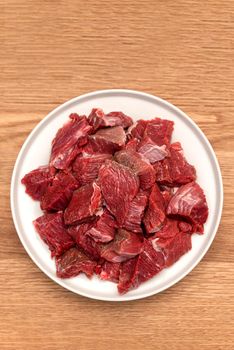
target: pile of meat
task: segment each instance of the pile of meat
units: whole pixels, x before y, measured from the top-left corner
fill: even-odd
[[[39,200],[44,214],[34,221],[35,228],[43,241],[47,244],[56,263],[57,276],[63,278],[73,277],[83,272],[90,278],[95,272],[102,279],[118,283],[118,293],[125,293],[153,277],[163,269],[173,264],[184,254],[191,249],[191,234],[196,233],[203,234],[203,226],[207,219],[208,211],[206,199],[202,189],[196,182],[196,169],[186,161],[180,142],[171,143],[174,122],[158,118],[150,120],[140,120],[134,124],[130,117],[121,112],[113,112],[106,114],[100,109],[93,109],[88,117],[74,113],[70,115],[69,120],[57,133],[53,140],[49,165],[39,167],[24,176],[22,182],[26,187],[26,191],[34,200]]]

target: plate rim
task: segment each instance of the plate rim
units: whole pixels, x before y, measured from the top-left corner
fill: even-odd
[[[209,249],[217,233],[220,223],[222,214],[224,197],[223,192],[223,184],[221,171],[218,160],[211,144],[207,137],[195,122],[184,112],[179,108],[166,100],[154,95],[137,90],[123,89],[105,89],[103,90],[97,90],[80,95],[66,101],[49,112],[31,131],[23,143],[16,159],[11,177],[10,194],[10,204],[13,221],[18,236],[24,248],[31,259],[42,272],[54,282],[66,289],[76,294],[92,299],[104,301],[129,301],[142,299],[160,293],[176,284],[190,273],[201,261]],[[185,272],[162,287],[155,291],[146,292],[141,295],[133,296],[126,294],[122,296],[114,297],[91,295],[82,291],[81,292],[70,286],[65,285],[62,279],[58,279],[45,269],[41,263],[33,255],[28,247],[19,227],[15,210],[15,198],[14,193],[15,193],[17,169],[18,169],[20,161],[25,149],[41,126],[43,124],[50,119],[52,115],[72,104],[76,102],[94,97],[94,96],[105,95],[105,94],[109,95],[114,94],[128,94],[146,98],[152,100],[152,99],[158,103],[162,104],[181,115],[187,121],[193,126],[197,133],[201,135],[203,141],[206,144],[214,162],[215,168],[217,172],[217,181],[219,188],[220,202],[218,208],[218,212],[214,229],[205,247],[202,252],[198,257]]]

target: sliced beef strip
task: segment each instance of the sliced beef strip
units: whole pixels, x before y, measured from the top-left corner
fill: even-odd
[[[47,213],[39,217],[33,222],[36,230],[39,234],[41,238],[48,246],[51,252],[51,257],[60,255],[74,245],[74,240],[70,237],[64,224],[63,215],[62,211],[57,213],[53,213],[49,214]]]
[[[201,225],[202,226],[206,222],[208,215],[208,208],[205,195],[203,191],[199,185],[195,181],[187,184],[180,187],[170,201],[167,208],[167,214],[170,215],[179,217],[184,218],[193,224],[198,225],[197,228]]]
[[[114,240],[108,244],[101,246],[101,257],[110,262],[118,263],[116,262],[122,262],[131,258],[137,255],[142,251],[143,247],[143,236],[138,233],[131,232],[123,229],[119,229],[115,236]]]
[[[144,213],[144,211],[148,202],[148,193],[145,191],[140,190],[136,196],[132,201],[130,204],[129,210],[126,216],[125,221],[123,225],[127,230],[134,232],[142,232],[141,223]]]
[[[100,168],[99,175],[99,181],[101,189],[106,205],[109,210],[115,217],[120,226],[123,224],[127,213],[130,207],[131,202],[137,194],[139,187],[139,182],[138,177],[133,174],[131,170],[124,166],[114,161],[107,160],[105,164]]]
[[[48,187],[52,182],[54,178],[56,171],[57,170],[53,167],[47,166],[42,166],[28,173],[22,178],[21,182],[26,188],[26,193],[30,195],[34,200],[41,200],[41,198],[44,194],[46,191]]]
[[[78,182],[71,173],[66,173],[61,171],[56,174],[53,180],[52,185],[48,187],[41,200],[41,210],[54,211],[64,210],[67,206],[72,196],[73,191],[79,187],[79,183]]]
[[[50,162],[51,165],[58,169],[67,169],[78,153],[79,149],[78,146],[84,145],[87,141],[87,136],[90,132],[92,128],[89,124],[85,116],[79,116],[74,113],[69,116],[71,120],[66,123],[63,127],[58,130],[55,137],[52,142],[52,146]]]
[[[90,278],[93,275],[95,267],[96,267],[97,263],[89,258],[84,252],[75,247],[72,247],[61,255],[62,256],[56,257],[56,272],[58,277],[63,278],[67,278],[74,277],[78,275],[82,272],[86,274],[86,276]]]
[[[81,187],[77,190],[73,192],[72,198],[68,206],[65,211],[64,216],[64,220],[67,225],[79,223],[83,222],[91,217],[97,213],[101,206],[101,199],[102,201],[101,191],[100,187],[95,183],[91,183]]]
[[[78,155],[73,164],[73,168],[74,174],[79,181],[80,185],[85,185],[92,182],[98,177],[98,173],[100,168],[102,164],[104,164],[107,159],[111,159],[113,155],[109,154],[91,154],[83,152],[81,153],[83,154]]]
[[[119,281],[118,286],[118,290],[121,295],[137,287],[142,283],[150,279],[158,273],[163,269],[165,264],[164,257],[163,253],[160,251],[156,251],[153,247],[150,241],[144,239],[144,248],[142,252],[136,257],[127,261],[122,263],[120,269]]]
[[[180,257],[190,250],[192,246],[191,239],[191,234],[184,232],[178,232],[177,234],[171,237],[166,238],[159,237],[161,238],[153,238],[151,241],[154,248],[157,252],[162,252],[164,256],[165,262],[165,266],[168,267],[175,263]]]
[[[179,186],[195,180],[196,178],[196,171],[194,167],[187,162],[183,154],[183,150],[180,143],[176,142],[171,145],[169,149],[170,153],[170,157],[166,158],[163,160],[154,164],[154,168],[156,172],[156,180],[158,183],[170,186]]]
[[[138,153],[132,150],[128,150],[124,149],[116,153],[114,157],[118,163],[123,164],[123,165],[129,167],[138,177],[139,175],[140,183],[140,187],[144,190],[150,188],[155,182],[156,177],[155,176],[155,171],[152,165],[142,158],[142,156]]]
[[[143,221],[146,231],[146,232],[148,236],[153,233],[158,231],[162,226],[166,217],[165,210],[165,204],[164,199],[157,185],[158,184],[154,184],[151,189],[151,192],[149,198],[149,203],[144,216]]]

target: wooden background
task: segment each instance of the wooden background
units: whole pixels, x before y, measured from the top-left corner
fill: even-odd
[[[234,154],[234,1],[208,0],[204,1],[190,0],[142,0],[95,0],[40,0],[0,0],[0,165],[1,187],[0,216],[1,235],[0,244],[0,350],[69,349],[89,350],[146,349],[205,349],[234,349],[234,256],[233,252],[234,202],[233,198]],[[222,222],[213,245],[201,263],[182,281],[163,293],[135,302],[114,303],[94,301],[71,293],[49,280],[33,263],[24,251],[13,226],[9,204],[10,177],[16,157],[24,140],[35,125],[56,106],[73,97],[89,91],[108,88],[127,88],[145,91],[169,100],[190,115],[207,135],[215,150],[221,165],[224,183],[225,201]]]

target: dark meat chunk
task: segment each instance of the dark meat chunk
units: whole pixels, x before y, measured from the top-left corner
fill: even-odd
[[[191,243],[191,234],[184,232],[180,232],[175,235],[176,236],[168,237],[167,239],[163,238],[155,238],[151,241],[154,248],[157,252],[162,252],[164,256],[165,262],[165,266],[170,266],[176,262],[180,257],[190,250],[192,246]]]
[[[158,273],[163,269],[165,264],[164,260],[164,256],[161,251],[156,251],[153,247],[150,241],[144,239],[144,250],[140,254],[140,255],[121,264],[119,279],[118,290],[120,294],[124,294],[130,290],[138,287],[142,283],[150,279]]]
[[[92,125],[93,129],[93,131],[96,131],[101,125],[102,124],[104,115],[105,115],[102,109],[98,108],[93,108],[91,112],[88,117],[89,124]]]
[[[149,204],[144,216],[143,221],[147,234],[148,235],[158,231],[162,226],[165,219],[165,204],[164,199],[157,185],[155,183],[151,190],[151,192],[149,198]]]
[[[63,172],[61,170],[55,177],[51,186],[48,187],[45,193],[42,197],[41,202],[41,208],[44,210],[50,211],[54,210],[55,211],[64,210],[67,206],[72,196],[73,191],[79,187],[79,184],[72,174]]]
[[[147,137],[146,136],[153,141],[156,145],[160,146],[165,145],[169,145],[170,143],[171,138],[173,130],[173,125],[175,124],[171,121],[163,119],[157,118],[156,118],[147,122],[147,124],[144,133],[144,137]]]
[[[176,186],[188,183],[196,179],[196,172],[194,167],[187,162],[183,154],[183,150],[180,143],[176,142],[171,145],[169,150],[170,152],[170,157],[166,158],[163,160],[154,164],[154,168],[156,172],[156,181],[161,184],[164,184],[170,186]]]
[[[86,218],[87,219],[95,215],[100,208],[101,204],[101,191],[99,186],[96,183],[90,184],[81,187],[77,190],[73,192],[72,198],[64,214],[64,219],[66,224],[72,224],[84,222]]]
[[[107,160],[105,164],[100,168],[99,175],[99,181],[101,189],[106,205],[109,210],[115,217],[118,223],[121,225],[124,223],[125,217],[130,207],[130,204],[138,192],[139,184],[138,178],[133,174],[131,170],[124,166],[116,162]]]
[[[128,116],[121,112],[111,112],[107,114],[103,117],[104,126],[112,126],[110,127],[117,126],[123,126],[121,127],[126,128],[130,127],[133,123],[132,118]]]
[[[116,228],[117,228],[117,224],[115,220],[112,215],[111,215],[107,209],[105,209],[102,214],[94,224],[86,233],[87,234],[91,237],[97,242],[101,242],[105,243],[109,242],[114,239]]]
[[[143,236],[138,233],[131,232],[123,229],[119,229],[113,241],[106,245],[102,245],[101,252],[101,257],[110,262],[122,262],[131,258],[137,255],[142,251],[143,247]]]
[[[185,219],[194,224],[202,225],[206,222],[208,215],[208,208],[205,196],[203,191],[199,185],[195,181],[187,184],[180,187],[170,201],[167,208],[167,215],[173,215],[180,216]]]
[[[48,246],[51,252],[51,257],[60,255],[74,245],[74,241],[67,232],[63,219],[63,213],[61,212],[51,214],[45,214],[39,217],[33,222],[36,230],[39,234],[41,238]]]
[[[42,166],[32,171],[31,171],[22,178],[21,183],[26,186],[26,193],[30,195],[34,200],[40,200],[46,191],[48,187],[52,182],[56,171],[54,167],[46,166]]]
[[[73,247],[68,250],[60,256],[56,258],[56,272],[58,277],[63,278],[67,278],[74,277],[78,275],[82,272],[86,274],[89,279],[93,274],[94,270],[97,264],[95,261],[90,260],[90,258],[86,256],[83,252],[75,247]]]
[[[107,159],[111,159],[113,155],[107,154],[88,154],[83,152],[81,155],[78,155],[73,164],[73,170],[76,177],[81,185],[85,185],[92,182],[98,177],[98,173],[100,168],[102,164],[104,164]]]
[[[141,223],[148,200],[148,195],[147,193],[143,191],[139,191],[139,192],[130,204],[129,210],[126,216],[125,221],[123,225],[127,230],[134,232],[142,232]]]
[[[120,268],[121,264],[119,263],[113,263],[106,261],[105,261],[101,267],[99,272],[98,273],[99,277],[103,280],[105,280],[113,282],[118,283],[119,279]]]
[[[115,158],[118,163],[123,164],[123,165],[128,167],[138,176],[139,176],[140,181],[140,185],[143,190],[146,189],[150,188],[155,182],[155,171],[153,167],[153,166],[143,159],[141,155],[134,151],[128,150],[121,150],[115,154]]]
[[[51,165],[58,169],[67,169],[78,153],[79,148],[77,147],[84,145],[87,141],[87,135],[91,130],[92,128],[89,124],[85,116],[81,117],[74,113],[70,115],[70,121],[66,123],[63,127],[59,129],[55,137],[52,142],[52,148],[50,162]]]

